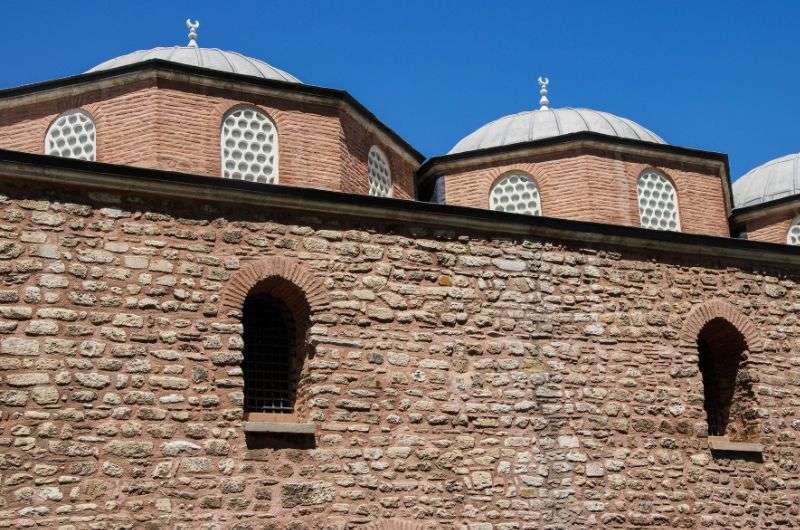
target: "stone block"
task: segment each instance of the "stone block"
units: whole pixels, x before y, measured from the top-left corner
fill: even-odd
[[[0,352],[7,355],[24,356],[38,356],[40,346],[38,341],[33,339],[25,339],[14,337],[4,338],[0,343]]]
[[[136,459],[150,457],[153,453],[153,443],[148,441],[138,441],[134,440],[130,441],[114,440],[106,445],[106,451],[114,455],[126,458]]]
[[[49,383],[49,376],[45,373],[19,373],[15,374],[10,374],[6,376],[6,382],[9,386],[16,387],[35,386]]]
[[[293,508],[299,506],[312,506],[321,505],[333,502],[335,495],[335,487],[331,483],[317,481],[319,482],[284,482],[281,486],[281,503],[284,508]]]

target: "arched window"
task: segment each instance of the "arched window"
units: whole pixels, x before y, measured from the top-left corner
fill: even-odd
[[[258,289],[247,296],[243,308],[244,359],[242,367],[244,379],[244,412],[291,414],[294,410],[300,359],[297,350],[297,324],[291,311],[284,301],[267,290]]]
[[[790,228],[787,235],[787,244],[795,246],[800,246],[800,217],[796,218]]]
[[[709,436],[727,436],[739,439],[746,439],[753,436],[756,430],[755,415],[751,412],[754,408],[754,396],[746,369],[743,369],[747,355],[747,345],[744,337],[733,325],[723,318],[714,318],[707,323],[698,334],[697,343],[699,355],[699,363],[704,391],[704,407],[706,411]]]
[[[662,174],[653,170],[646,170],[638,177],[637,188],[641,227],[646,228],[671,231],[680,231],[680,223],[676,190],[670,181]]]
[[[96,132],[94,122],[89,114],[81,110],[74,110],[65,113],[60,116],[51,124],[46,133],[45,142],[45,154],[69,158],[95,161],[96,152]]]
[[[278,137],[275,125],[265,114],[253,108],[244,108],[238,107],[228,112],[223,119],[221,133],[221,158],[222,176],[226,178],[263,183],[277,183],[279,178],[278,165]]]
[[[368,173],[369,185],[368,194],[373,196],[390,197],[392,194],[392,183],[391,172],[387,157],[377,146],[372,146],[369,151],[368,156]]]
[[[495,183],[490,192],[490,208],[494,210],[531,215],[541,215],[541,202],[538,187],[532,177],[523,173],[512,173],[505,176]]]

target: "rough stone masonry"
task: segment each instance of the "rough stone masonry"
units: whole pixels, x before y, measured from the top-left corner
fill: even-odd
[[[0,528],[270,528],[279,529],[414,528],[509,530],[548,528],[783,528],[797,526],[800,515],[798,466],[800,419],[800,276],[796,269],[595,244],[481,234],[453,228],[292,213],[241,206],[52,187],[3,179],[0,211]],[[232,285],[263,263],[284,267],[324,291],[312,308],[298,406],[317,429],[311,439],[289,435],[251,436],[243,431],[242,329],[239,311],[226,305]],[[714,317],[743,323],[764,460],[713,457],[709,450],[693,322]]]

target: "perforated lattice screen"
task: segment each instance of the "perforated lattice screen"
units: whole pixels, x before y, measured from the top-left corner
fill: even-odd
[[[540,194],[536,184],[531,177],[523,174],[509,174],[496,183],[490,192],[490,206],[492,210],[496,210],[521,214],[536,215],[541,215]]]
[[[245,412],[292,413],[295,395],[294,325],[289,311],[281,301],[267,295],[251,295],[245,302],[243,310],[244,344],[244,360],[242,366],[244,378]]]
[[[57,118],[47,131],[45,141],[45,154],[50,155],[93,161],[95,160],[96,138],[95,126],[91,118],[83,112],[77,111],[72,111]]]
[[[796,219],[788,231],[787,239],[787,243],[790,245],[800,246],[800,219]]]
[[[391,178],[391,173],[387,158],[377,147],[373,146],[370,150],[368,156],[369,189],[368,192],[369,195],[386,197],[391,196],[391,189],[392,185]]]
[[[221,134],[222,169],[223,177],[228,178],[263,183],[278,183],[278,141],[275,127],[271,120],[264,114],[254,109],[242,108],[231,112],[224,118]]]
[[[680,231],[680,226],[676,190],[666,177],[655,171],[646,171],[639,177],[637,187],[641,226],[645,228],[672,231]]]

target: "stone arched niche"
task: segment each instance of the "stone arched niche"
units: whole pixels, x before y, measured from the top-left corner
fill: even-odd
[[[725,300],[715,299],[695,307],[686,318],[680,334],[683,349],[696,355],[703,388],[703,400],[706,416],[709,436],[727,438],[738,441],[750,441],[758,438],[759,429],[753,385],[758,379],[757,374],[751,373],[750,354],[763,350],[763,343],[753,322]]]

